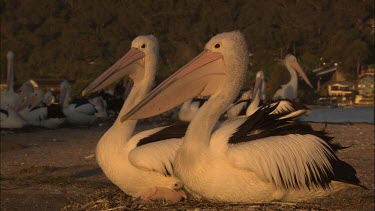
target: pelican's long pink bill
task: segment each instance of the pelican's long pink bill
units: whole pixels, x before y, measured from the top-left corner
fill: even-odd
[[[223,70],[224,64],[223,66],[222,54],[205,50],[191,61],[176,72],[164,81],[157,87],[143,100],[122,117],[120,121],[124,121],[127,119],[139,119],[151,117],[172,109],[181,103],[198,95],[210,95],[213,91],[217,90],[217,88],[225,78],[225,74]]]
[[[125,75],[129,75],[133,73],[135,71],[134,68],[138,68],[136,66],[133,68],[129,68],[130,66],[143,58],[144,58],[145,54],[141,51],[135,48],[131,48],[124,56],[97,78],[91,83],[83,90],[82,95],[84,95],[87,93],[94,92],[106,87],[115,81],[119,79],[124,77]],[[137,63],[138,66],[143,64]]]
[[[313,88],[313,87],[307,76],[301,67],[297,62],[293,63],[291,65],[302,77],[307,84],[312,88]]]

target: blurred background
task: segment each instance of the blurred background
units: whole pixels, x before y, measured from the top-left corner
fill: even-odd
[[[33,79],[40,84],[58,85],[63,79],[71,80],[73,95],[77,96],[86,85],[116,61],[129,49],[132,39],[139,35],[154,34],[159,40],[161,48],[161,62],[157,79],[157,84],[191,59],[203,49],[205,43],[213,36],[224,31],[241,30],[246,36],[250,53],[248,81],[244,88],[249,88],[257,70],[265,70],[268,96],[272,96],[276,89],[289,79],[288,73],[279,61],[289,53],[296,55],[314,85],[314,92],[305,84],[300,82],[301,101],[308,103],[316,102],[322,97],[329,97],[333,84],[339,90],[350,90],[349,96],[358,94],[360,87],[359,82],[364,76],[372,78],[372,90],[368,96],[373,101],[374,51],[374,0],[339,0],[335,1],[319,0],[306,1],[294,0],[267,0],[263,1],[247,0],[160,0],[156,1],[148,0],[137,1],[131,0],[58,0],[51,1],[41,0],[1,0],[1,71],[0,78],[3,85],[6,80],[6,53],[11,49],[15,54],[15,84],[19,86],[28,79]],[[371,80],[366,79],[366,86],[371,89]]]

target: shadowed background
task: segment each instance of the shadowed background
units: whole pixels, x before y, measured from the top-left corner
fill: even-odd
[[[245,34],[252,54],[249,66],[248,79],[253,79],[256,71],[264,69],[268,84],[268,93],[274,93],[277,87],[288,80],[288,72],[282,69],[276,59],[282,59],[288,53],[294,53],[313,81],[311,70],[321,65],[321,56],[328,65],[339,61],[344,73],[349,77],[355,77],[360,65],[374,64],[374,29],[371,23],[374,17],[374,0],[353,1],[349,0],[328,1],[324,0],[303,1],[295,0],[268,0],[264,1],[246,0],[175,0],[142,1],[128,0],[58,0],[54,1],[36,0],[1,0],[1,78],[3,82],[6,77],[6,53],[10,50],[15,51],[15,76],[16,84],[20,84],[31,78],[58,79],[66,78],[75,82],[72,87],[73,95],[77,95],[87,84],[122,56],[129,48],[131,40],[139,35],[152,33],[159,39],[161,50],[161,62],[157,79],[157,84],[201,51],[206,41],[216,34],[225,31],[240,30]],[[308,86],[301,84],[302,89]]]

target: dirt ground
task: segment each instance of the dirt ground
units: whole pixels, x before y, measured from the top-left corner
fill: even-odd
[[[128,196],[121,191],[106,178],[92,157],[98,140],[112,123],[108,122],[90,127],[77,128],[67,127],[51,130],[36,128],[26,128],[13,133],[0,136],[1,140],[1,210],[128,210],[139,209],[162,210],[292,210],[374,210],[374,124],[327,124],[327,131],[335,137],[335,142],[350,147],[339,152],[337,156],[354,166],[362,183],[368,190],[358,188],[320,200],[307,203],[280,203],[234,204],[210,202],[203,200],[199,201],[190,199],[177,204],[171,204],[160,202],[149,204],[136,203]],[[139,125],[138,130],[155,127],[155,123],[143,122]],[[313,128],[322,129],[326,125],[319,123],[313,123]]]

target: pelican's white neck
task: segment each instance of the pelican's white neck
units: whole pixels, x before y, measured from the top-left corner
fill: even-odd
[[[293,96],[294,94],[296,97],[298,86],[298,76],[295,70],[287,63],[286,66],[288,71],[289,71],[291,79],[290,80],[286,85],[287,86],[291,87],[293,92]]]
[[[138,81],[134,81],[134,84],[126,100],[125,101],[119,114],[111,129],[119,130],[122,135],[121,139],[126,142],[132,137],[135,127],[138,121],[136,120],[127,120],[121,123],[120,118],[128,112],[137,104],[144,99],[149,92],[150,92],[153,85],[154,80],[157,66],[157,58],[154,59],[149,57],[148,61],[145,57],[144,78]]]
[[[190,123],[185,136],[183,145],[190,146],[186,148],[192,148],[198,150],[200,150],[208,146],[213,128],[219,119],[222,114],[226,111],[228,107],[235,99],[239,92],[245,78],[246,66],[241,64],[235,57],[226,60],[226,65],[232,73],[227,75],[227,78],[224,86],[219,94],[213,98],[210,98],[199,110],[196,115]]]
[[[14,82],[14,73],[13,58],[8,58],[7,71],[7,91],[10,92],[14,92],[13,84]]]

